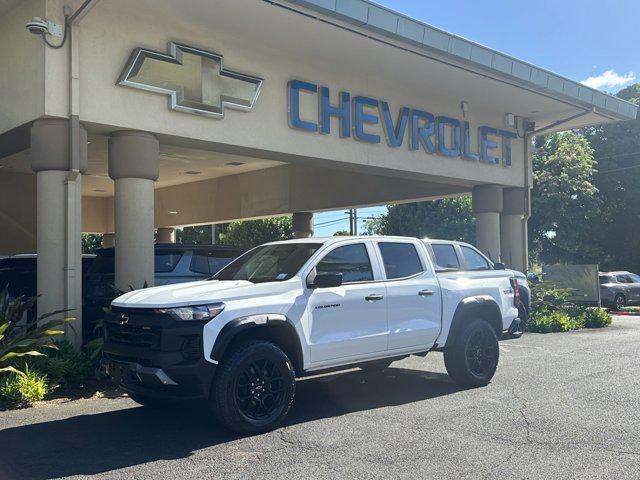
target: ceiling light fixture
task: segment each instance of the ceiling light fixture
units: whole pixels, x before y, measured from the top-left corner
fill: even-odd
[[[235,162],[229,162],[225,164],[228,166],[240,166],[245,164],[245,162],[233,161]]]
[[[198,175],[202,173],[201,171],[197,171],[192,170],[188,171],[185,171],[184,174],[189,175]]]

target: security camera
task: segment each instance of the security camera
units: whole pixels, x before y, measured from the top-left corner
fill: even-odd
[[[39,17],[34,17],[29,21],[25,25],[29,32],[35,35],[41,35],[45,34],[49,32],[49,26],[48,22]]]

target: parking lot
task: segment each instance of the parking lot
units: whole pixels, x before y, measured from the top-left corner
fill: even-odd
[[[11,480],[66,478],[142,479],[241,478],[325,478],[329,479],[358,478],[640,478],[640,319],[617,317],[610,329],[546,335],[527,334],[522,339],[502,342],[500,367],[492,383],[486,388],[459,390],[446,375],[441,354],[431,354],[425,359],[414,357],[395,363],[385,374],[376,376],[356,370],[300,380],[295,403],[285,427],[267,434],[244,438],[226,433],[209,420],[204,409],[187,405],[165,410],[150,410],[139,407],[126,397],[82,400],[0,413],[0,479]]]

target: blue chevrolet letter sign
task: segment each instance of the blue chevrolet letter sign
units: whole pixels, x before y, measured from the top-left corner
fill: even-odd
[[[342,91],[332,96],[329,88],[301,80],[291,80],[287,87],[288,109],[288,119],[290,128],[327,135],[332,134],[331,121],[336,120],[339,125],[339,136],[343,138],[352,137],[357,140],[373,144],[381,144],[381,132],[385,136],[387,145],[392,148],[401,147],[408,136],[408,148],[413,151],[423,151],[427,153],[495,165],[512,166],[512,140],[517,138],[517,133],[481,125],[477,130],[478,144],[474,147],[471,143],[471,127],[469,122],[442,115],[436,116],[423,110],[404,106],[394,116],[388,102],[362,95],[352,97],[349,92]],[[307,96],[307,109],[310,104],[317,105],[317,111],[301,113],[301,96]],[[498,151],[501,143],[502,151]]]

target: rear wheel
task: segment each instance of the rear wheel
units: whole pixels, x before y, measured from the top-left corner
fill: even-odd
[[[626,299],[624,295],[622,294],[618,294],[614,299],[613,306],[615,310],[615,311],[619,311],[622,309],[626,306]]]
[[[270,342],[257,340],[240,344],[226,355],[216,376],[210,401],[214,413],[222,425],[235,432],[246,434],[259,433],[277,428],[285,418],[293,401],[295,390],[295,374],[291,362],[285,353],[276,345]]]
[[[494,330],[485,320],[477,319],[471,321],[462,327],[450,345],[445,346],[444,359],[447,371],[452,379],[460,385],[470,387],[483,386],[488,384],[494,376],[499,360],[499,352],[498,341]]]

